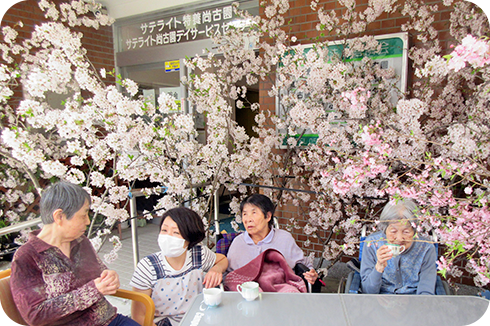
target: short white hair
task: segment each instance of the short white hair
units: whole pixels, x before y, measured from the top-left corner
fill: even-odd
[[[415,215],[418,210],[418,206],[410,199],[401,199],[397,201],[390,201],[386,204],[381,213],[380,217],[380,221],[379,225],[380,229],[384,231],[390,224],[399,222],[401,220],[408,220],[411,225],[418,223],[418,219],[416,215]]]
[[[40,213],[42,222],[46,225],[54,222],[53,214],[57,209],[61,209],[66,216],[67,220],[70,220],[76,212],[80,210],[87,201],[91,205],[91,196],[80,186],[64,181],[59,181],[42,192],[40,203]]]

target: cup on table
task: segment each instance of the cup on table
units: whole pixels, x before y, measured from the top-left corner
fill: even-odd
[[[206,289],[207,288],[203,289],[203,296],[204,300],[203,302],[209,307],[214,307],[218,306],[221,302],[222,296],[222,290],[218,288],[212,288]]]
[[[242,296],[246,301],[252,301],[256,299],[259,295],[259,285],[257,282],[249,281],[251,282],[246,282],[242,284],[237,286],[237,290]]]
[[[393,255],[393,256],[397,256],[401,254],[404,250],[405,252],[405,246],[396,244],[389,243],[385,244],[389,247]]]

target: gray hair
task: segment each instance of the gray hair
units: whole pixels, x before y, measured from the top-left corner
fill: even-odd
[[[40,204],[41,221],[46,225],[54,222],[53,213],[58,209],[62,210],[68,220],[72,218],[76,212],[80,210],[87,201],[91,205],[91,196],[80,186],[65,181],[61,181],[52,185],[47,189],[42,192]]]
[[[396,202],[391,201],[386,204],[380,216],[379,230],[385,231],[388,226],[393,223],[396,223],[401,220],[407,220],[413,225],[412,223],[418,224],[417,216],[415,214],[418,210],[417,205],[410,199],[401,199]]]

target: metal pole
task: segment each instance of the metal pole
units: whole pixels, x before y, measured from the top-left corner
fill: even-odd
[[[216,189],[214,195],[214,213],[215,231],[215,240],[217,240],[217,237],[220,232],[219,225],[219,217],[218,213],[219,209],[219,203],[218,190],[220,189]]]
[[[133,256],[134,268],[136,269],[137,265],[139,261],[139,257],[138,236],[138,231],[137,218],[134,218],[137,216],[136,197],[134,193],[130,200],[130,204],[131,220],[131,232],[132,236]]]
[[[181,109],[183,113],[188,114],[192,114],[193,110],[192,106],[189,106],[188,95],[187,87],[180,83],[181,97],[179,100],[181,100]],[[189,78],[187,68],[185,64],[185,60],[184,59],[180,59],[180,61],[179,80],[182,80],[183,77]]]

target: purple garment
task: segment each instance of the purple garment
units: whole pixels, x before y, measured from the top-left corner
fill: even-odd
[[[313,266],[312,263],[304,257],[304,253],[299,247],[290,233],[284,230],[273,228],[263,240],[255,244],[247,232],[241,234],[234,239],[229,249],[227,257],[229,262],[229,265],[227,271],[230,272],[239,268],[243,267],[266,250],[271,248],[275,249],[281,253],[287,261],[288,265],[292,268],[298,263],[302,263],[312,270]]]
[[[94,281],[106,267],[98,257],[89,240],[83,236],[71,242],[71,248],[70,259],[63,254],[60,249],[48,244],[37,237],[40,229],[29,234],[29,241],[18,249],[12,262],[10,283],[14,300],[24,320],[30,325],[78,325],[83,326],[108,325],[116,316],[116,310],[96,288]]]
[[[236,237],[241,233],[224,233],[226,234],[222,234],[223,238],[217,241],[216,248],[216,253],[219,253],[224,255],[227,256],[228,252],[229,249],[235,237]]]

